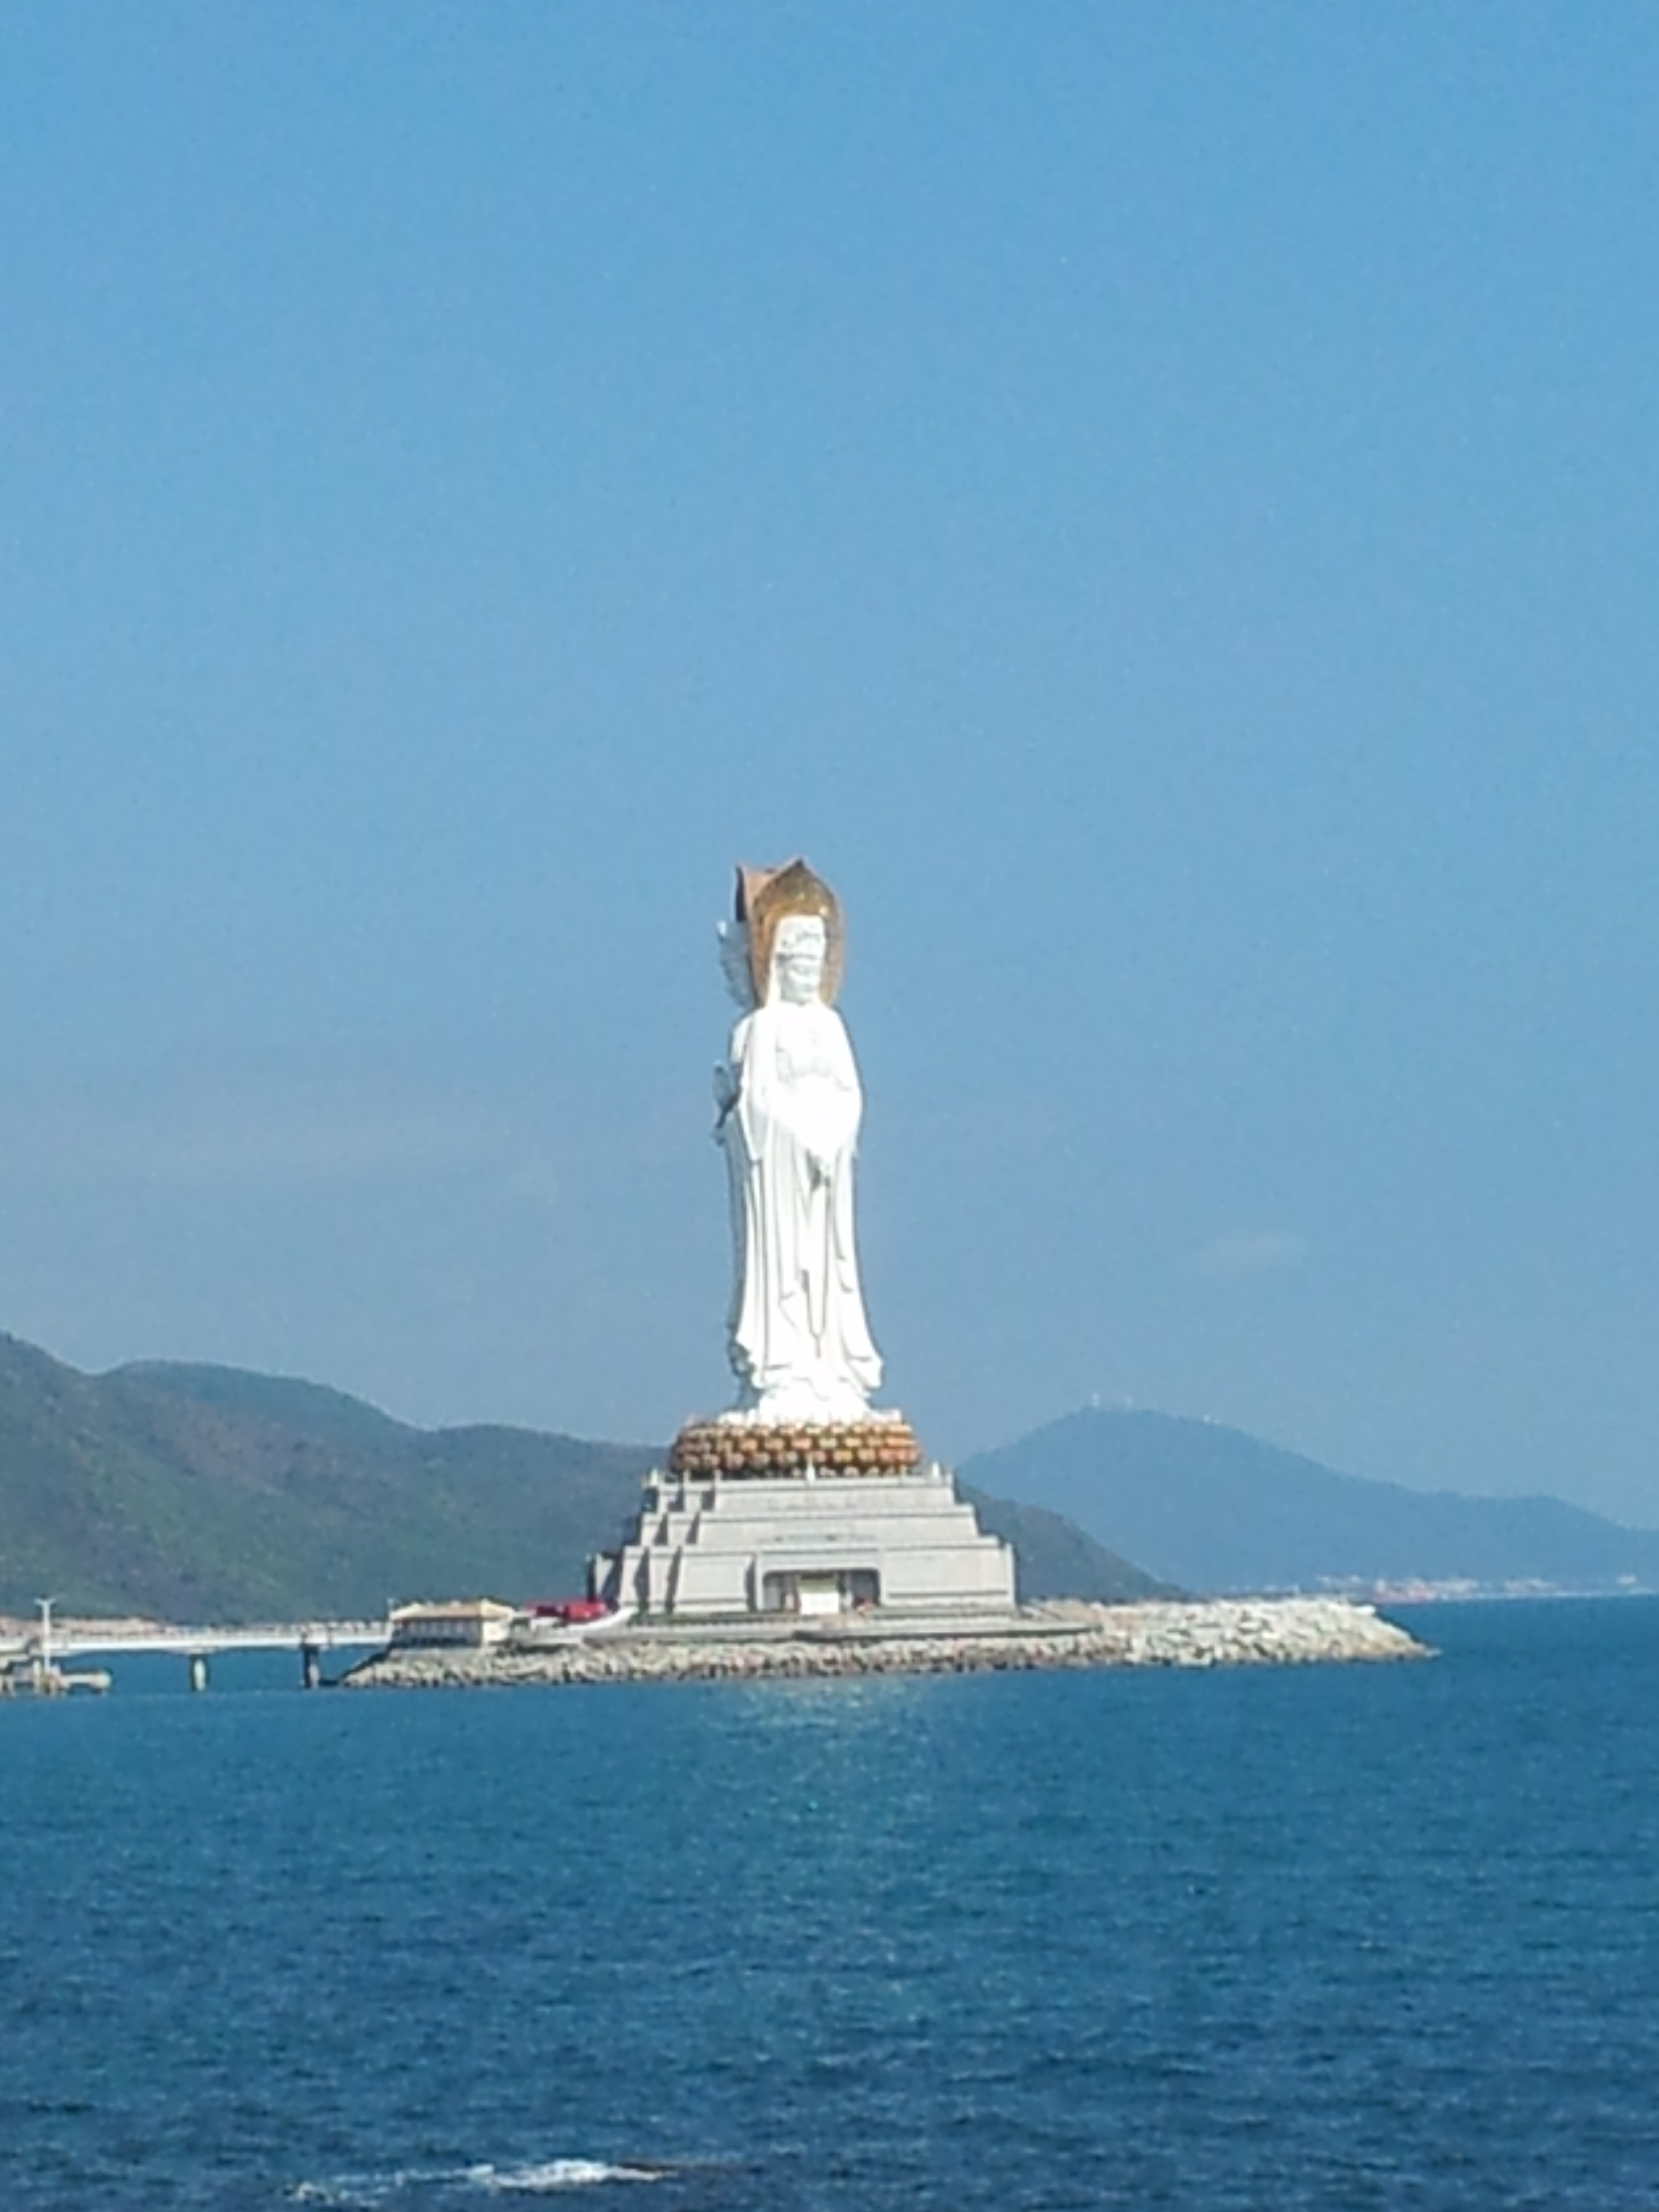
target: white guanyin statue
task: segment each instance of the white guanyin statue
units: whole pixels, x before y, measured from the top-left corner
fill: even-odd
[[[738,1414],[757,1421],[837,1423],[872,1419],[868,1401],[881,1382],[881,1362],[868,1330],[860,1285],[854,1227],[854,1164],[863,1103],[847,1029],[832,1004],[842,967],[842,915],[833,892],[799,860],[775,871],[738,869],[736,921],[721,928],[722,967],[745,1013],[732,1033],[728,1062],[716,1070],[717,1133],[729,1167],[735,1279],[728,1328],[730,1358],[739,1383]]]

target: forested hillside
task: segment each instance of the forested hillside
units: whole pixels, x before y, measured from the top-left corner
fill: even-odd
[[[401,1423],[344,1394],[304,1382],[212,1366],[144,1363],[89,1376],[13,1338],[0,1336],[0,1612],[25,1613],[45,1594],[67,1612],[139,1612],[181,1620],[380,1615],[390,1599],[485,1593],[515,1601],[580,1591],[588,1554],[617,1543],[661,1447],[599,1443],[501,1425],[424,1430]],[[1023,1594],[1127,1599],[1158,1587],[1051,1511],[981,1498],[984,1524],[1015,1544]]]

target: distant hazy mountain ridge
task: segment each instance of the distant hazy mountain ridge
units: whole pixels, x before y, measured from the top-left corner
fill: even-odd
[[[1158,1574],[1197,1591],[1314,1589],[1333,1583],[1472,1582],[1486,1586],[1534,1582],[1562,1589],[1659,1588],[1659,1531],[1627,1528],[1555,1498],[1427,1492],[1345,1474],[1227,1426],[1157,1413],[1083,1410],[964,1464],[963,1479],[1006,1498],[1049,1508]]]
[[[378,1613],[392,1597],[486,1592],[515,1601],[580,1590],[588,1554],[616,1543],[660,1449],[489,1425],[425,1431],[343,1393],[296,1380],[211,1366],[143,1363],[91,1376],[0,1334],[0,1611],[22,1612],[49,1593],[67,1609],[232,1619]],[[1563,1589],[1659,1588],[1659,1532],[1628,1529],[1557,1500],[1425,1493],[1342,1474],[1235,1430],[1160,1413],[1085,1411],[966,1463],[963,1482],[986,1528],[1014,1545],[1022,1595],[1128,1600],[1166,1592],[1314,1589],[1334,1583],[1536,1583]]]

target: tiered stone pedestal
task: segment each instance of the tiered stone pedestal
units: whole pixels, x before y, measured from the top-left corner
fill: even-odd
[[[819,1427],[721,1421],[691,1423],[675,1441],[668,1468],[647,1475],[640,1519],[622,1549],[591,1563],[593,1590],[646,1617],[689,1621],[744,1616],[901,1614],[945,1616],[1014,1606],[1014,1555],[1001,1540],[984,1534],[945,1469],[925,1466],[908,1424],[888,1418]]]

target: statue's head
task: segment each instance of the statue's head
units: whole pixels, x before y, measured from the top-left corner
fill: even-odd
[[[808,1004],[821,998],[828,952],[828,930],[823,918],[814,915],[787,915],[779,921],[773,939],[770,995],[794,1004]]]
[[[833,890],[800,859],[776,869],[738,868],[735,919],[741,932],[741,950],[747,952],[748,1003],[759,1006],[777,996],[798,1004],[817,1000],[831,1004],[839,988],[842,965],[842,928],[841,908]]]

